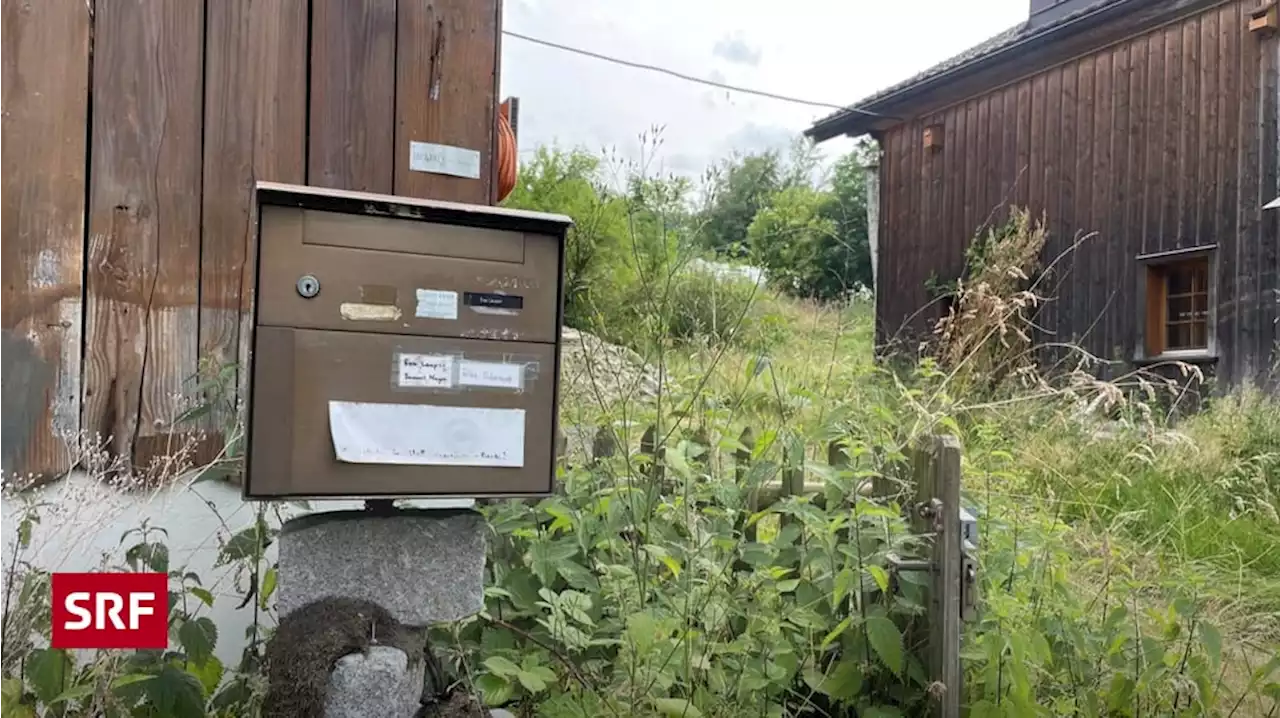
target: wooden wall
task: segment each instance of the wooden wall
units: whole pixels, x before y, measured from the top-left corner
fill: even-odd
[[[188,438],[172,421],[194,399],[192,378],[201,362],[219,366],[246,359],[251,262],[250,187],[260,179],[486,204],[492,200],[500,1],[421,0],[89,0],[3,0],[3,369],[4,473],[56,475],[80,460],[79,440],[96,433],[115,453],[142,465],[173,451]],[[409,171],[410,141],[442,143],[481,151],[480,180]],[[221,448],[222,416],[208,419],[205,453]]]
[[[932,275],[945,282],[961,275],[965,247],[978,229],[1001,218],[1008,203],[1023,205],[1048,216],[1051,232],[1045,263],[1065,252],[1052,283],[1054,300],[1042,309],[1037,321],[1046,328],[1039,341],[1076,343],[1125,370],[1140,341],[1137,255],[1214,244],[1218,245],[1217,375],[1229,383],[1254,378],[1267,369],[1277,345],[1280,296],[1280,212],[1262,212],[1261,206],[1277,196],[1277,61],[1280,39],[1247,31],[1249,1],[1233,0],[895,127],[882,135],[880,261],[877,334],[882,343],[920,333],[941,314],[926,285]],[[926,151],[921,136],[929,126],[942,126],[943,148]],[[1078,236],[1097,233],[1069,251]]]

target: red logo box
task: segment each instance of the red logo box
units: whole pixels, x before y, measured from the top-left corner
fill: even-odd
[[[168,576],[162,573],[53,573],[52,578],[52,647],[56,649],[165,649],[168,645]]]

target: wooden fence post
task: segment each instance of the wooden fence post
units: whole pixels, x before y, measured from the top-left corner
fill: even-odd
[[[596,467],[606,459],[615,455],[617,447],[617,439],[611,427],[607,426],[600,426],[594,436],[591,450],[592,455],[589,461],[589,466]]]
[[[796,441],[789,446],[784,454],[784,466],[781,477],[782,486],[779,496],[779,501],[789,496],[798,496],[804,494],[804,465],[805,457],[804,446],[802,442]],[[781,527],[793,523],[795,517],[787,516],[782,516]]]
[[[736,450],[734,455],[735,465],[735,482],[740,488],[746,485],[755,440],[751,427],[746,427],[740,436],[739,441],[741,447]],[[750,516],[758,511],[759,487],[750,487],[747,500],[747,511]],[[757,541],[757,530],[755,524],[745,525],[744,532],[745,540],[753,542]]]
[[[911,514],[914,533],[933,535],[932,554],[932,572],[927,610],[928,631],[928,666],[930,682],[940,684],[942,689],[936,696],[930,715],[934,718],[959,718],[962,687],[960,658],[962,557],[960,513],[961,449],[958,438],[948,435],[928,437],[916,450],[914,464],[916,499]]]
[[[664,468],[660,449],[657,445],[657,425],[650,425],[643,434],[640,443],[640,453],[649,456],[651,461],[650,478],[655,483],[661,483],[664,477]]]

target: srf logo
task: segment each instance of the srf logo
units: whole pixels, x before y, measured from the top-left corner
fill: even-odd
[[[53,573],[52,578],[52,647],[56,649],[166,649],[168,642],[168,583],[166,573]]]

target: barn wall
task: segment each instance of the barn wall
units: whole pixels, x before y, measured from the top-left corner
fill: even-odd
[[[83,459],[85,439],[143,468],[203,435],[196,458],[209,459],[224,445],[220,431],[234,418],[224,411],[175,428],[174,420],[195,401],[197,367],[222,367],[247,358],[253,251],[250,194],[254,181],[269,180],[483,204],[492,200],[501,1],[175,0],[3,0],[3,258],[3,473],[56,476]],[[481,152],[480,179],[427,174],[409,169],[410,141],[467,147]]]
[[[880,289],[878,299],[878,336],[883,344],[921,335],[942,312],[929,283],[956,279],[962,271],[964,250],[973,235],[1004,216],[1010,203],[1047,215],[1051,234],[1043,263],[1059,258],[1048,286],[1053,300],[1040,311],[1041,342],[1072,342],[1114,363],[1111,373],[1128,369],[1140,341],[1137,255],[1214,244],[1218,246],[1217,376],[1229,383],[1256,378],[1269,367],[1277,342],[1277,310],[1280,306],[1280,212],[1262,212],[1261,206],[1277,195],[1277,38],[1247,31],[1249,2],[1234,0],[1050,68],[929,115],[900,124],[882,136]],[[943,147],[926,150],[922,136],[927,127],[941,127]]]

